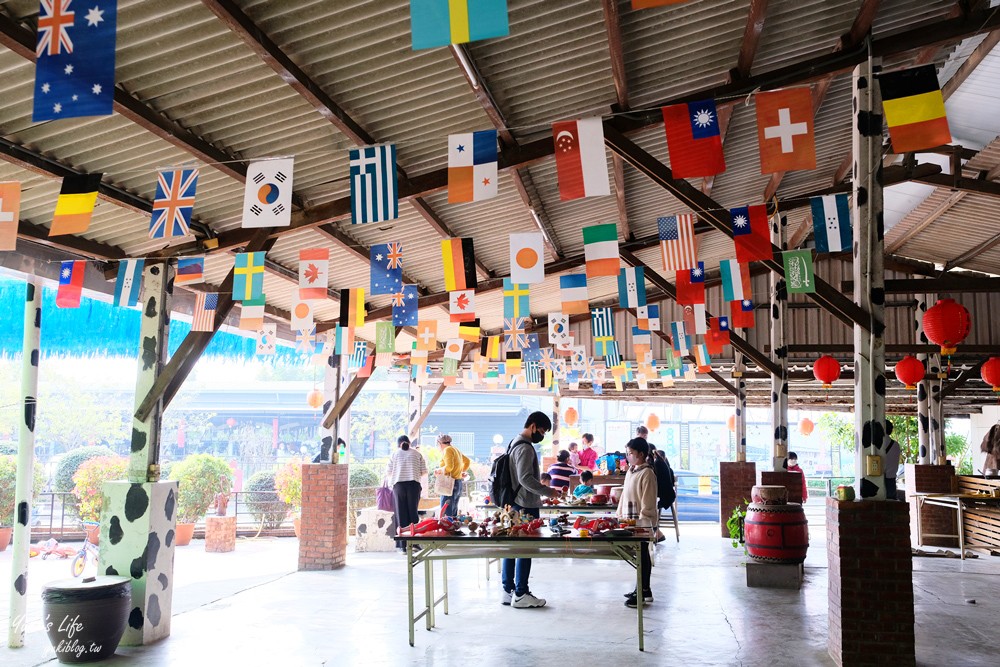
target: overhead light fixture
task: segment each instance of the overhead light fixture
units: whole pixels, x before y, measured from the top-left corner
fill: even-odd
[[[476,70],[468,58],[464,49],[460,46],[452,46],[453,52],[463,69],[469,82],[473,89],[478,90],[480,86]]]

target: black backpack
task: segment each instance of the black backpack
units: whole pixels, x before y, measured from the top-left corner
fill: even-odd
[[[672,505],[676,498],[675,481],[675,476],[670,466],[668,461],[664,458],[655,457],[654,470],[657,481],[657,493],[659,500],[659,507],[663,509],[669,509]]]
[[[520,489],[520,485],[515,486],[513,480],[513,466],[510,455],[513,447],[518,444],[527,443],[524,439],[519,438],[511,441],[505,453],[501,454],[494,460],[489,478],[490,484],[490,497],[492,504],[500,508],[514,504],[517,493]]]

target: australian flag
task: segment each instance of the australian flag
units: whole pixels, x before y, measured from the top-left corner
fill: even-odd
[[[113,110],[116,36],[116,0],[93,0],[83,5],[70,0],[41,0],[38,23],[36,52],[37,56],[33,116],[33,121],[39,121],[88,116],[111,115]]]
[[[406,285],[402,287],[402,291],[393,295],[392,300],[392,321],[394,326],[417,326],[418,322],[418,287],[415,285]]]
[[[370,248],[370,294],[375,295],[387,294],[391,295],[400,292],[402,287],[402,244],[397,242],[382,244],[376,244]]]

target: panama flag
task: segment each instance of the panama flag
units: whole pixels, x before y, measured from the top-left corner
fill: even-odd
[[[637,314],[638,326],[642,329],[650,331],[660,331],[660,318],[659,305],[648,305],[637,308]]]
[[[724,300],[732,302],[752,298],[752,285],[749,270],[749,265],[731,259],[720,261],[720,272],[722,283]]]
[[[119,262],[118,273],[116,281],[114,304],[121,307],[134,307],[138,300],[144,263],[144,259],[125,259]]]
[[[837,194],[811,198],[811,206],[816,248],[817,252],[826,253],[840,252],[850,250],[852,246],[851,212],[848,195],[844,194]]]
[[[299,251],[299,296],[300,300],[325,299],[327,295],[329,268],[329,248],[314,248],[312,249],[304,249]]]
[[[291,211],[294,158],[289,158],[255,161],[248,166],[244,198],[242,224],[243,228],[285,227],[291,224]]]
[[[742,263],[748,263],[752,261],[763,261],[772,259],[772,248],[766,206],[762,205],[755,205],[731,209],[731,222],[737,260]]]
[[[619,272],[619,254],[617,228],[615,222],[587,227],[583,228],[584,249],[586,265],[586,274],[588,278],[604,276],[617,276]]]
[[[560,196],[563,202],[584,197],[610,195],[610,190],[604,141],[603,122],[600,117],[553,123],[553,132]]]
[[[646,305],[646,295],[644,275],[644,267],[625,267],[620,270],[618,277],[619,305],[623,308],[637,308]]]
[[[496,197],[497,193],[498,168],[497,135],[496,129],[448,136],[448,203],[458,203],[478,201]]]
[[[695,102],[678,104],[662,108],[670,160],[670,167],[674,178],[706,177],[724,172],[726,168],[716,105],[714,99]]]
[[[572,274],[560,276],[560,295],[562,312],[568,315],[589,313],[589,302],[587,282],[587,276],[583,274]]]

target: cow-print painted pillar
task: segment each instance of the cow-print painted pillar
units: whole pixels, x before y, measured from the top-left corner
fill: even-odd
[[[884,474],[869,475],[866,465],[868,455],[884,455],[883,445],[888,443],[885,433],[885,393],[886,389],[884,331],[884,241],[882,163],[882,106],[881,95],[876,79],[881,69],[881,60],[869,60],[855,68],[853,75],[853,109],[855,116],[853,139],[853,199],[852,203],[854,300],[868,315],[868,328],[854,325],[855,377],[855,432],[858,497],[885,500]]]
[[[774,272],[770,272],[771,313],[770,322],[770,344],[772,352],[772,359],[779,367],[779,373],[771,376],[772,440],[772,470],[782,470],[788,449],[788,395],[786,310],[788,301],[786,283],[782,276]],[[784,216],[774,215],[771,219],[771,242],[783,251],[787,249],[785,231],[787,220]]]
[[[931,381],[923,380],[917,384],[918,459],[917,464],[928,465],[932,463],[932,454],[930,432],[930,397]],[[926,345],[930,343],[922,327],[923,316],[928,308],[935,300],[932,294],[918,294],[915,315],[915,343]],[[917,359],[923,362],[928,373],[937,373],[931,370],[931,362],[930,355],[924,354],[917,354]]]
[[[422,412],[422,387],[417,384],[414,378],[411,377],[408,384],[409,390],[408,417],[408,426],[407,431],[411,440],[419,436],[417,423]]]
[[[147,262],[144,267],[139,353],[135,398],[136,408],[142,402],[154,384],[167,360],[167,344],[171,296],[173,288],[173,269],[167,262]],[[146,421],[133,420],[128,480],[134,483],[142,483],[148,480],[150,466],[159,462],[159,445],[163,406],[160,400]]]
[[[12,648],[22,647],[24,643],[27,602],[26,596],[29,556],[31,540],[31,514],[35,437],[35,430],[40,348],[41,304],[41,286],[29,278],[25,291],[21,386],[22,400],[21,421],[19,425],[19,441],[16,460],[15,507],[10,585],[8,646]]]
[[[147,481],[151,466],[159,463],[159,444],[163,405],[159,401],[146,421],[133,420],[132,447],[127,481],[106,482],[103,491],[98,567],[100,574],[130,576],[132,580],[132,603],[122,645],[144,645],[168,636],[170,632],[173,580],[174,535],[176,523],[177,482],[168,481]],[[167,262],[148,262],[144,267],[139,349],[135,401],[137,406],[143,400],[161,372],[166,360],[170,302],[173,288],[173,269]]]
[[[735,397],[735,421],[736,462],[746,462],[746,416],[747,404],[745,372],[744,358],[742,353],[734,350],[734,356],[733,379],[736,383],[737,393]]]
[[[325,416],[338,399],[340,387],[340,365],[341,357],[332,350],[324,367],[324,402],[322,411]],[[329,446],[329,457],[321,462],[339,463],[338,447],[335,445],[338,437],[336,421],[330,428],[322,428],[321,451]]]
[[[938,378],[931,382],[929,405],[929,425],[932,464],[945,465],[947,460],[945,437],[945,421],[943,409],[943,399],[941,393],[944,386],[944,381],[942,377],[945,373],[940,354],[931,354],[929,360],[930,373]]]
[[[553,453],[557,455],[560,448],[565,448],[560,446],[560,432],[561,428],[560,405],[560,396],[556,393],[553,397],[552,420],[552,443]]]

